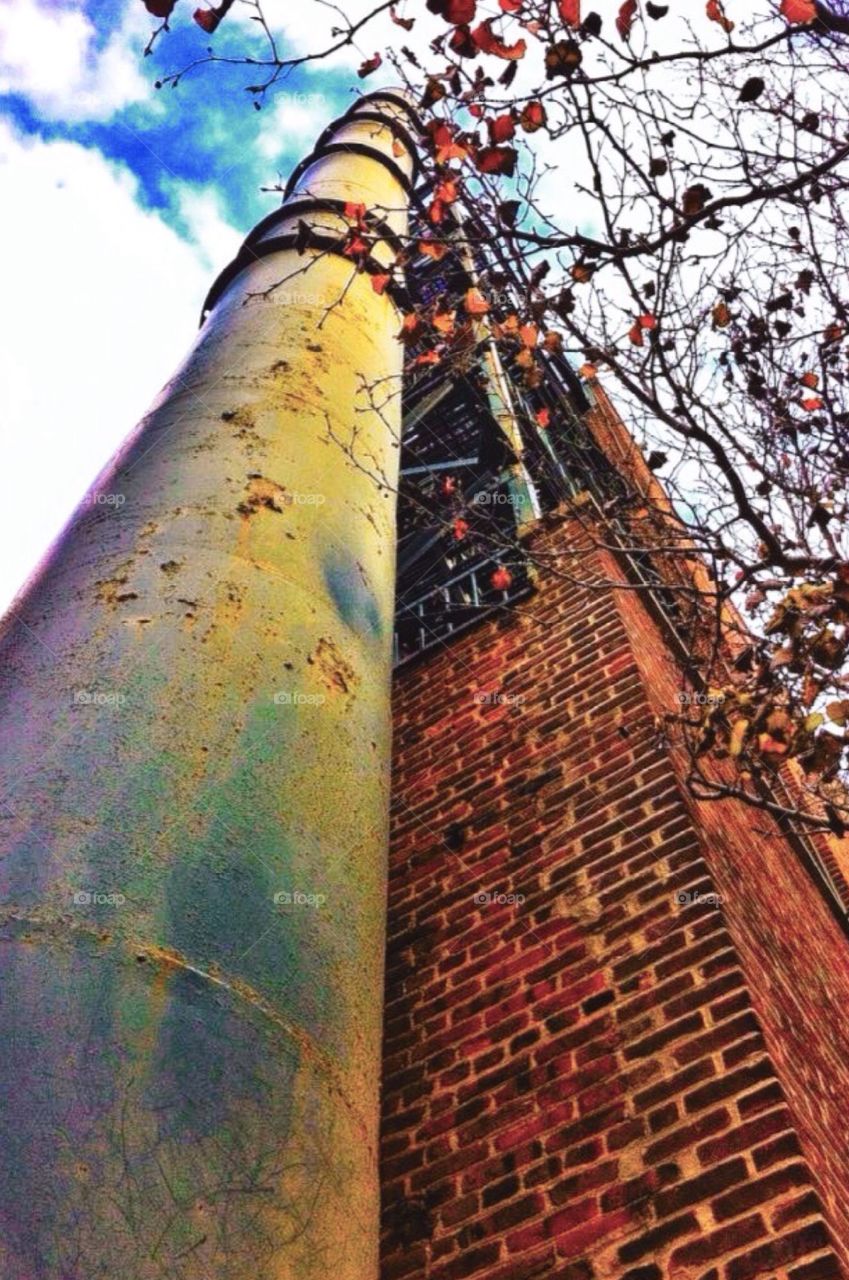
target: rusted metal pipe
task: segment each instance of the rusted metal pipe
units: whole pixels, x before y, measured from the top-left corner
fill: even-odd
[[[391,260],[393,236],[404,235],[413,165],[411,113],[400,96],[376,94],[355,107],[299,172],[279,218],[265,221],[222,286],[191,354],[85,501],[5,624],[0,638],[2,1034],[0,1038],[0,1276],[16,1280],[374,1280],[377,1275],[377,1096],[380,1046],[390,732],[389,703],[401,361],[396,305],[335,246],[352,224],[343,206],[365,204],[375,229],[370,265]]]

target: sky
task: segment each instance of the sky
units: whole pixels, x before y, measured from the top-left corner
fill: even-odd
[[[279,203],[279,196],[260,191],[285,176],[327,123],[349,103],[360,53],[351,49],[331,66],[294,74],[262,111],[254,108],[244,69],[213,68],[186,76],[177,89],[155,89],[155,79],[203,54],[212,41],[191,19],[193,4],[180,0],[170,31],[146,60],[141,54],[155,23],[140,0],[0,0],[0,280],[0,547],[0,611],[6,608],[107,462],[181,360],[193,339],[205,293],[257,219]],[[297,47],[315,33],[301,6],[274,0],[268,7],[290,11],[280,24],[288,47]],[[216,52],[244,46],[250,7],[239,4],[214,37]]]
[[[172,373],[193,341],[205,292],[254,223],[279,202],[279,195],[261,189],[278,184],[355,94],[396,80],[388,64],[363,83],[355,70],[378,49],[399,44],[399,32],[387,15],[336,57],[296,69],[260,111],[245,87],[258,73],[242,66],[200,67],[183,75],[177,87],[156,88],[156,81],[204,56],[211,47],[222,57],[264,47],[253,0],[238,0],[213,37],[205,33],[190,17],[199,0],[177,0],[169,31],[146,59],[142,52],[156,24],[141,0],[0,0],[0,281],[0,613],[7,607],[108,461]],[[315,51],[338,18],[328,0],[264,0],[265,11],[285,56]],[[571,171],[569,138],[550,144],[551,171],[545,180],[553,214],[563,219],[563,174]],[[398,0],[417,20],[414,34],[401,32],[403,42],[421,49],[444,22],[428,15],[423,0]],[[571,181],[567,209],[581,228],[591,230],[591,209]],[[374,0],[342,0],[351,20],[374,8]],[[715,40],[718,31],[698,5],[693,13]],[[619,0],[598,0],[610,26]],[[663,37],[667,25],[651,23],[651,40]],[[533,148],[545,158],[544,135],[536,134]]]
[[[108,461],[175,369],[193,340],[206,290],[254,223],[281,198],[260,188],[278,183],[357,94],[397,80],[388,63],[364,83],[355,71],[376,49],[400,42],[387,14],[340,54],[295,70],[260,111],[244,88],[257,74],[243,67],[209,66],[184,75],[176,89],[155,82],[213,50],[224,57],[264,43],[254,20],[254,0],[238,0],[213,37],[205,33],[190,17],[199,0],[177,0],[169,30],[146,59],[142,53],[157,23],[140,0],[0,0],[0,280],[0,614],[6,609]],[[316,50],[339,17],[325,0],[264,0],[264,11],[286,56]],[[423,46],[444,25],[415,0],[398,0],[418,15],[414,34],[402,32],[404,43]],[[372,0],[343,0],[350,20],[375,8]]]

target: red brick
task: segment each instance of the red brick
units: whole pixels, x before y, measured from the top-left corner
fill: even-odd
[[[732,1121],[727,1109],[722,1107],[688,1122],[661,1139],[653,1143],[646,1149],[645,1158],[648,1163],[653,1164],[679,1151],[693,1147],[706,1136],[727,1128]]]
[[[413,1229],[436,1222],[427,1257],[386,1230],[382,1280],[602,1280],[599,1260],[613,1247],[623,1253],[616,1280],[662,1280],[669,1252],[683,1253],[706,1237],[720,1254],[695,1266],[693,1280],[767,1280],[793,1267],[789,1280],[835,1280],[834,1253],[816,1237],[798,1236],[811,1226],[815,1176],[844,1239],[849,1241],[849,1158],[841,1137],[849,1077],[849,968],[843,939],[790,842],[736,801],[705,805],[686,796],[679,748],[659,742],[654,719],[675,704],[680,679],[673,653],[635,592],[600,594],[580,584],[584,572],[613,579],[622,569],[599,548],[582,551],[577,581],[541,572],[541,591],[518,613],[484,622],[397,675],[395,711],[394,843],[390,876],[383,1146],[383,1182],[392,1203],[421,1204]],[[678,910],[670,900],[676,887],[715,887],[726,896],[723,910]],[[506,687],[523,694],[522,715],[473,706],[471,690]],[[520,890],[528,898],[522,911],[476,909],[471,897],[478,888]],[[758,1252],[776,1240],[734,1241],[734,1230],[763,1216],[765,1232],[780,1232],[787,1257]],[[575,530],[568,522],[539,531],[539,545],[556,551]],[[462,825],[466,841],[459,855],[442,842],[450,824]],[[717,1228],[701,1233],[713,1206]],[[799,1159],[802,1137],[812,1171]],[[692,1176],[696,1152],[704,1171]]]
[[[500,1255],[500,1247],[498,1243],[492,1242],[473,1249],[463,1250],[462,1255],[443,1266],[438,1267],[428,1272],[433,1280],[463,1280],[486,1267],[490,1266],[497,1261]]]
[[[619,1210],[605,1215],[592,1217],[586,1222],[558,1236],[556,1242],[557,1253],[559,1257],[570,1259],[578,1257],[587,1251],[620,1234],[633,1221],[628,1210]]]
[[[726,1269],[727,1280],[754,1280],[755,1277],[774,1270],[823,1249],[830,1244],[828,1232],[823,1223],[814,1223],[797,1231],[764,1244],[741,1257],[732,1259]]]
[[[671,1219],[645,1232],[618,1249],[619,1260],[623,1263],[635,1262],[658,1251],[680,1237],[699,1232],[699,1222],[692,1212]]]
[[[662,1218],[689,1207],[707,1202],[712,1196],[746,1180],[749,1176],[745,1160],[739,1157],[724,1164],[715,1166],[703,1173],[672,1186],[658,1194],[656,1201],[656,1210]]]
[[[721,1258],[730,1252],[738,1250],[765,1236],[766,1228],[762,1217],[757,1213],[711,1232],[702,1234],[698,1240],[692,1241],[676,1249],[671,1256],[671,1268],[701,1266]]]
[[[755,1118],[723,1134],[722,1136],[703,1143],[697,1149],[698,1157],[703,1164],[708,1164],[725,1159],[738,1152],[754,1146],[765,1139],[792,1127],[790,1117],[786,1108],[781,1107]]]
[[[783,1168],[762,1178],[750,1181],[728,1193],[712,1201],[711,1208],[716,1219],[720,1222],[737,1216],[758,1205],[765,1205],[775,1197],[792,1188],[809,1185],[809,1172],[803,1164],[794,1164]]]

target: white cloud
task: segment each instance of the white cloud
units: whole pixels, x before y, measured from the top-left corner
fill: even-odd
[[[175,182],[171,184],[180,216],[197,248],[202,261],[212,274],[217,274],[236,254],[245,236],[231,226],[223,215],[218,193],[212,187],[198,188]]]
[[[276,95],[269,110],[263,114],[262,131],[258,140],[258,150],[262,158],[275,162],[285,160],[285,167],[290,167],[293,159],[298,159],[312,149],[322,130],[335,116],[331,95],[310,91],[294,93],[283,90]]]
[[[224,222],[210,193],[185,192],[182,209],[195,236],[209,239],[204,252],[175,233],[159,216],[138,207],[136,179],[123,167],[109,163],[100,153],[71,142],[23,139],[0,119],[0,202],[4,210],[4,233],[0,241],[0,269],[5,301],[0,318],[0,472],[6,479],[0,513],[0,610],[8,603],[102,467],[147,408],[194,338],[202,302],[215,272],[225,264],[239,238]],[[210,242],[216,261],[208,262]]]
[[[95,48],[96,30],[84,13],[33,0],[18,0],[12,5],[0,5],[0,93],[16,93],[28,96],[45,117],[69,120],[106,119],[126,104],[148,97],[152,89],[141,73],[141,53],[150,25],[142,5],[128,6],[121,25],[101,49]]]

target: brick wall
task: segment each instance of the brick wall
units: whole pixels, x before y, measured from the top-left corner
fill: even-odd
[[[696,1280],[830,1280],[842,1273],[830,1227],[849,1240],[843,1196],[849,1177],[841,1117],[849,1110],[849,1046],[843,1013],[849,1008],[849,946],[793,854],[762,817],[736,808],[693,805],[680,782],[681,763],[658,735],[656,715],[670,708],[680,686],[667,648],[634,594],[581,586],[550,573],[529,603],[468,633],[397,677],[396,744],[387,980],[383,1139],[383,1279],[642,1280],[692,1276]],[[621,576],[614,564],[588,554],[581,573]],[[677,901],[678,894],[722,893],[723,904]],[[549,551],[568,535],[562,527],[546,535]]]

